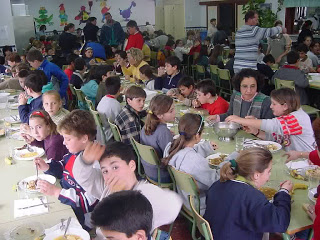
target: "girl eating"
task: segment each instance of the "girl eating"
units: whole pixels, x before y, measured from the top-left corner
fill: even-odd
[[[245,126],[246,131],[262,139],[277,142],[283,145],[286,151],[296,150],[294,151],[307,151],[312,152],[315,148],[315,140],[311,124],[310,117],[300,107],[300,100],[296,92],[288,88],[283,88],[276,90],[271,91],[271,103],[270,107],[276,117],[272,119],[262,119],[242,118],[235,115],[232,115],[226,118],[226,122],[235,122]]]
[[[220,181],[215,182],[210,188],[207,195],[207,199],[208,205],[204,217],[209,223],[215,240],[242,239],[261,240],[264,232],[286,232],[290,222],[291,198],[289,194],[293,187],[293,185],[290,181],[286,181],[280,184],[280,190],[275,194],[273,203],[269,202],[262,192],[258,190],[261,187],[268,181],[271,173],[272,163],[272,154],[267,150],[260,148],[250,148],[250,149],[242,151],[236,160],[231,160],[222,167],[220,171]]]
[[[157,153],[160,159],[162,158],[164,150],[168,144],[172,142],[173,136],[166,124],[168,122],[174,122],[175,114],[175,109],[173,99],[168,96],[164,95],[158,95],[153,97],[150,103],[149,109],[145,125],[140,133],[140,142],[145,145],[152,146]],[[158,181],[157,167],[148,163],[142,159],[142,164],[143,164],[146,175],[155,181]],[[160,172],[161,178],[161,183],[168,183],[172,181],[166,167],[166,166],[161,168]]]
[[[171,143],[169,143],[164,152],[163,164],[172,166],[177,170],[185,172],[192,175],[196,181],[200,192],[199,196],[200,198],[200,214],[203,215],[206,207],[205,200],[207,191],[213,183],[219,179],[219,172],[216,170],[209,167],[206,157],[214,153],[217,146],[214,142],[205,141],[200,143],[202,132],[204,128],[204,121],[202,115],[187,113],[181,117],[178,127],[179,133],[179,137]],[[189,196],[178,188],[178,193],[182,196],[185,206],[190,209],[189,202]]]
[[[63,158],[64,155],[68,153],[67,149],[63,143],[63,137],[57,132],[56,125],[52,120],[47,112],[43,110],[35,111],[30,115],[29,123],[29,127],[27,124],[23,125],[22,135],[26,142],[34,146],[39,147],[44,149],[48,160],[59,161]]]

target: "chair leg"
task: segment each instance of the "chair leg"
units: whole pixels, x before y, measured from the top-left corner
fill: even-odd
[[[283,239],[284,240],[290,240],[290,236],[288,234],[284,233],[282,233]]]
[[[312,228],[309,234],[308,240],[312,240],[313,239],[314,231]]]

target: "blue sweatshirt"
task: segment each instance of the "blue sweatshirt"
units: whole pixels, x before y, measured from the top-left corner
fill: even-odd
[[[32,112],[36,110],[42,109],[43,108],[42,99],[42,95],[39,96],[39,97],[32,100],[29,104],[21,105],[18,107],[20,119],[21,119],[21,122],[25,123],[29,123],[29,117]]]
[[[270,203],[266,198],[263,193],[252,186],[241,181],[233,180],[228,180],[230,181],[222,182],[218,181],[212,184],[208,192],[206,201],[207,205],[206,211],[204,217],[209,223],[215,240],[234,240],[238,239],[255,240],[261,240],[264,232],[278,232],[282,233],[286,231],[289,225],[290,221],[291,199],[290,195],[283,191],[279,191],[274,198],[274,202]]]
[[[70,153],[64,156],[61,161],[51,161],[49,164],[49,169],[44,173],[52,175],[62,180],[60,182],[62,189],[58,198],[62,203],[71,206],[75,213],[80,223],[84,229],[89,230],[93,227],[90,223],[91,213],[99,200],[89,194],[78,184],[73,175],[73,170],[74,162],[81,152],[80,152],[76,154]]]
[[[183,75],[180,71],[179,73],[172,77],[169,75],[165,75],[161,77],[157,77],[155,80],[154,88],[159,90],[166,89],[177,88],[178,81],[182,78]]]

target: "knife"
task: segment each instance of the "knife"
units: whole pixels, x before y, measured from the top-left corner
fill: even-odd
[[[21,210],[30,208],[40,206],[44,205],[42,206],[46,205],[56,203],[54,202],[50,202],[43,204],[44,203],[29,206],[21,208],[18,208],[18,210]]]

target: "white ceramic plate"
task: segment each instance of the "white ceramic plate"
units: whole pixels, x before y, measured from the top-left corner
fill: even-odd
[[[316,194],[317,190],[317,188],[312,188],[314,189],[310,189],[308,192],[308,198],[314,203],[316,203],[316,198],[314,198],[314,194]]]
[[[70,227],[67,231],[67,235],[75,235],[79,237],[83,240],[90,240],[90,236],[88,232],[80,228],[74,228]],[[52,240],[57,238],[63,235],[65,231],[57,230],[47,234],[44,239],[45,240]]]
[[[18,183],[18,187],[22,190],[26,190],[28,192],[32,193],[39,192],[39,190],[38,189],[34,190],[27,189],[27,183],[33,180],[33,181],[37,179],[37,177],[36,175],[25,178]],[[39,174],[39,179],[48,181],[50,183],[55,185],[56,179],[54,176],[46,174]]]
[[[15,160],[28,161],[30,161],[37,157],[39,157],[43,156],[45,152],[44,149],[32,146],[31,147],[37,155],[32,156],[28,157],[24,157],[23,154],[27,154],[30,153],[27,149],[17,150],[20,148],[15,148],[14,151],[13,156]]]
[[[9,104],[9,109],[16,110],[18,109],[19,105],[19,103],[12,103],[14,104]]]
[[[276,147],[278,148],[274,150],[271,150],[267,149],[272,153],[274,153],[280,150],[281,148],[282,150],[282,146],[278,143],[271,141],[255,140],[254,139],[252,144],[251,142],[247,143],[245,141],[244,146],[244,148],[255,147],[254,143],[261,145],[265,145],[265,146],[273,144],[272,145]]]
[[[230,155],[228,154],[222,153],[218,152],[218,153],[213,154],[206,157],[206,159],[207,159],[210,166],[214,166],[219,168],[221,163],[218,165],[216,165],[210,164],[209,160],[211,159],[220,157],[222,155],[226,155],[225,159],[224,160]]]
[[[13,119],[11,116],[10,116],[3,119],[5,122],[12,123],[20,123],[21,121],[19,115],[14,116],[18,118]]]

